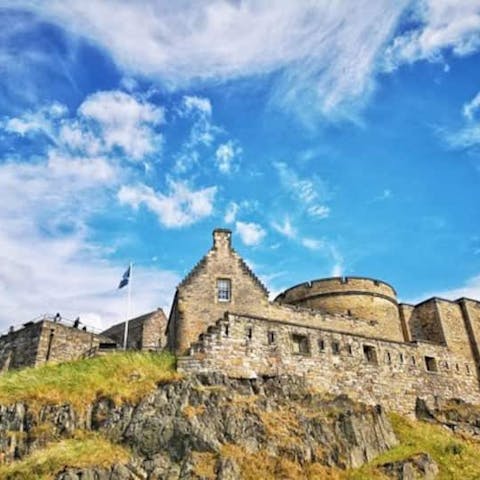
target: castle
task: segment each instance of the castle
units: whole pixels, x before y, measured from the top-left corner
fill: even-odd
[[[415,305],[398,303],[395,288],[382,281],[360,277],[341,277],[321,279],[293,286],[270,301],[267,289],[232,247],[230,230],[216,229],[213,233],[213,246],[177,287],[168,320],[160,309],[129,321],[128,348],[158,351],[164,347],[178,355],[178,370],[187,373],[217,371],[232,377],[251,378],[289,374],[304,376],[315,388],[335,394],[345,393],[354,399],[373,404],[381,403],[388,409],[412,414],[418,397],[433,405],[440,399],[459,398],[472,403],[480,404],[480,301],[464,298],[453,301],[434,297]],[[114,350],[122,345],[125,324],[121,323],[97,334],[46,317],[0,337],[0,370],[44,363],[51,360],[62,361]]]
[[[382,281],[360,277],[345,277],[321,279],[293,286],[270,301],[265,287],[231,246],[231,231],[217,228],[213,233],[213,246],[177,287],[167,326],[167,347],[178,355],[178,368],[184,372],[218,371],[233,377],[248,378],[286,374],[303,375],[314,387],[336,394],[345,393],[354,399],[374,404],[380,403],[392,410],[411,413],[418,397],[433,404],[439,399],[460,398],[471,403],[480,403],[479,367],[480,363],[480,301],[464,298],[453,301],[434,297],[416,305],[398,303],[394,288]]]

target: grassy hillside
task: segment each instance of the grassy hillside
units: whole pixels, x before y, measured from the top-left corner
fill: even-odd
[[[51,403],[57,404],[67,402],[80,409],[91,403],[97,395],[105,394],[116,401],[129,401],[134,402],[155,388],[156,384],[178,378],[175,369],[175,357],[169,353],[156,354],[133,352],[114,353],[101,357],[55,364],[48,364],[35,368],[28,368],[7,373],[0,377],[0,404],[10,404],[14,402],[25,401],[34,408],[44,404]]]
[[[111,443],[97,434],[89,433],[79,438],[63,440],[36,451],[23,460],[7,465],[0,466],[0,478],[4,480],[53,480],[56,475],[66,465],[79,468],[92,467],[109,467],[115,463],[126,463],[131,455],[129,451],[123,447]]]
[[[345,477],[349,480],[370,480],[387,478],[380,473],[377,465],[403,460],[414,454],[423,452],[428,453],[437,462],[440,471],[437,480],[480,480],[480,442],[454,434],[440,425],[435,425],[428,423],[408,420],[398,415],[392,414],[391,419],[397,437],[400,441],[400,445],[378,457],[374,462],[359,469],[350,471]]]

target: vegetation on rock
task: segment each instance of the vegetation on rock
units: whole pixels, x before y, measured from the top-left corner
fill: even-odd
[[[99,357],[56,364],[46,364],[37,368],[33,367],[6,373],[0,377],[0,404],[6,405],[16,402],[25,402],[32,408],[48,404],[59,404],[68,403],[76,408],[81,409],[89,405],[98,397],[103,395],[107,396],[117,403],[126,402],[135,403],[154,389],[160,383],[180,378],[175,369],[175,357],[167,353],[158,354],[154,353],[127,352],[125,353],[114,353]]]

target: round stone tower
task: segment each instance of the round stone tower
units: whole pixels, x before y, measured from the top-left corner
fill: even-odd
[[[276,297],[275,302],[305,307],[333,314],[342,314],[377,323],[378,332],[380,337],[391,338],[392,335],[399,340],[403,340],[397,299],[395,289],[385,282],[369,278],[359,277],[336,277],[332,278],[319,279],[293,286]]]

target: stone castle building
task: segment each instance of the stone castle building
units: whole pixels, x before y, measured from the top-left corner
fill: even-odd
[[[213,246],[177,287],[168,319],[160,308],[129,321],[127,345],[129,349],[157,351],[165,347],[177,354],[179,370],[188,373],[217,371],[232,377],[249,378],[287,374],[304,376],[316,388],[336,394],[345,393],[354,399],[373,404],[380,403],[393,410],[411,414],[419,397],[432,405],[439,399],[458,398],[480,405],[480,301],[464,298],[453,301],[434,297],[415,305],[399,303],[394,288],[383,281],[360,277],[342,277],[321,279],[292,286],[270,302],[267,289],[231,245],[231,231],[217,228],[213,233]],[[126,323],[119,323],[100,333],[95,333],[77,325],[44,317],[0,336],[0,371],[45,363],[83,358],[122,347]]]
[[[334,393],[346,393],[353,398],[372,403],[381,403],[394,410],[412,413],[418,396],[431,403],[440,398],[458,398],[480,404],[479,372],[480,358],[480,301],[464,298],[453,301],[434,297],[416,305],[399,303],[394,288],[383,281],[359,277],[345,277],[321,279],[297,285],[283,292],[273,301],[269,301],[267,290],[231,245],[231,231],[217,228],[213,233],[213,246],[177,287],[166,330],[168,348],[179,356],[178,368],[185,372],[220,371],[230,376],[247,378],[285,374],[304,375],[315,387]]]
[[[12,328],[5,334],[0,336],[0,372],[31,366],[37,366],[49,362],[59,362],[85,358],[122,348],[124,341],[125,322],[121,322],[100,333],[95,332],[79,323],[57,317],[46,315],[34,321],[27,322],[20,328]],[[128,326],[127,345],[128,349],[156,351],[163,349],[165,345],[165,337],[164,333],[167,319],[162,309],[158,309],[130,320]]]

